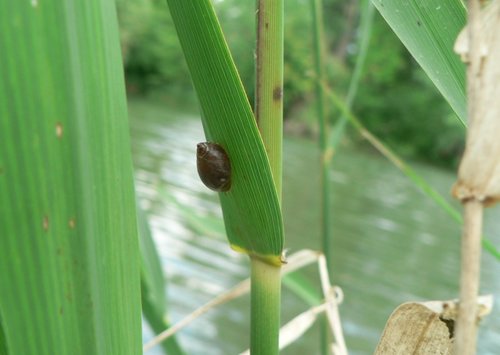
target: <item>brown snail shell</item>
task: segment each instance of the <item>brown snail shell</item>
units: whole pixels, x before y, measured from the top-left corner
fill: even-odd
[[[210,142],[197,143],[197,168],[200,178],[205,185],[212,190],[219,192],[224,192],[229,190],[231,186],[231,166],[229,158],[226,152],[219,144]]]

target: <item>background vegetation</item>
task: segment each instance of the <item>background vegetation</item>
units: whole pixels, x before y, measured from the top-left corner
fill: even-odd
[[[405,157],[417,159],[450,168],[456,167],[463,145],[463,129],[452,111],[427,77],[378,13],[374,22],[367,60],[354,106],[354,113],[361,118],[366,127]],[[129,94],[148,95],[162,93],[176,100],[190,100],[193,93],[187,68],[184,62],[173,24],[164,1],[152,0],[119,0],[118,4],[125,69]],[[285,71],[284,96],[285,126],[288,132],[303,135],[317,135],[315,114],[312,107],[314,76],[311,70],[313,61],[311,19],[309,12],[309,2],[304,0],[288,0],[285,4]],[[359,16],[359,1],[324,0],[325,38],[327,45],[327,74],[336,91],[346,93],[358,49],[356,45]],[[254,3],[231,0],[215,1],[219,17],[246,90],[253,103],[255,30]],[[330,108],[329,118],[334,121],[340,113]]]

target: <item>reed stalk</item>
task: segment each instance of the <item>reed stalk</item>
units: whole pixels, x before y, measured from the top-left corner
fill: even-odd
[[[329,177],[330,165],[333,154],[333,150],[329,149],[328,144],[329,126],[326,113],[325,104],[326,98],[324,89],[320,82],[326,81],[324,70],[325,66],[324,59],[324,43],[323,38],[324,36],[322,14],[322,0],[311,0],[312,11],[314,55],[314,69],[316,78],[318,78],[315,83],[316,107],[319,129],[319,146],[321,154],[320,168],[321,182],[321,233],[322,249],[326,257],[328,269],[331,271],[331,264],[330,241],[331,234],[330,213],[330,188]]]
[[[481,238],[483,207],[482,203],[476,200],[471,200],[464,203],[464,223],[461,247],[460,297],[455,346],[455,351],[456,355],[465,355],[476,353],[477,331],[477,300],[479,289],[480,261],[481,249]]]
[[[280,275],[281,267],[274,266],[257,258],[251,258],[251,339],[250,350],[251,354],[260,355],[275,355],[279,353],[279,336],[280,314],[281,282]]]
[[[283,0],[258,0],[257,5],[256,93],[255,114],[257,124],[267,153],[278,198],[281,205],[282,177],[283,99],[283,27],[284,7]],[[280,302],[281,292],[280,265],[274,265],[259,258],[251,256],[251,339],[250,350],[252,354],[274,355],[279,353]]]
[[[474,196],[462,201],[464,208],[464,222],[461,247],[460,292],[460,298],[456,328],[456,337],[454,351],[455,355],[467,355],[476,353],[477,333],[477,299],[479,291],[481,239],[483,215],[483,202]],[[480,119],[479,115],[483,113],[479,96],[482,92],[481,81],[483,62],[481,52],[482,28],[480,14],[480,0],[470,0],[467,2],[468,8],[468,32],[470,61],[467,70],[467,111],[469,123],[467,138],[466,150],[474,143],[471,127]],[[463,156],[460,169],[461,169],[467,156]],[[485,163],[476,158],[477,164]],[[481,175],[481,170],[476,173]],[[461,175],[461,171],[459,171],[459,179]]]
[[[283,124],[283,27],[284,8],[283,0],[258,0],[257,11],[257,38],[256,61],[256,85],[255,116],[269,160],[274,181],[279,200],[281,201],[282,181],[282,156]]]

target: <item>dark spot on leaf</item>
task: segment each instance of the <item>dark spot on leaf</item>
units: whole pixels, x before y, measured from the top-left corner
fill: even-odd
[[[421,23],[418,19],[417,21],[417,24],[420,28],[421,24]]]
[[[269,24],[267,21],[265,24],[265,28],[268,29],[269,25]]]
[[[283,92],[281,87],[276,87],[273,91],[273,99],[274,101],[278,101],[282,99]]]

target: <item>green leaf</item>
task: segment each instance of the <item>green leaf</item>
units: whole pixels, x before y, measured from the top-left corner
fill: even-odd
[[[1,1],[0,4],[0,160],[0,317],[8,354],[60,355],[65,354],[121,355],[141,353],[140,272],[133,179],[124,85],[115,8],[111,1]]]
[[[170,9],[199,100],[203,114],[203,123],[207,139],[223,146],[230,158],[232,169],[232,183],[230,191],[219,194],[228,238],[233,248],[258,256],[279,265],[283,246],[283,227],[280,207],[267,156],[248,101],[211,4],[209,0],[190,1],[180,0],[168,0]]]
[[[141,282],[142,304],[143,313],[149,324],[156,334],[159,334],[170,326],[167,317],[167,296],[166,298],[164,275],[162,270],[160,260],[151,233],[145,212],[138,208],[137,211],[141,258]],[[167,354],[184,354],[177,342],[175,337],[171,337],[161,343],[163,348]]]
[[[3,326],[2,324],[1,313],[0,314],[0,355],[8,355],[7,348],[6,339]]]
[[[305,302],[311,307],[315,306],[320,305],[323,300],[324,296],[319,292],[318,293],[317,287],[313,286],[307,277],[300,271],[296,271],[291,273],[287,274],[283,277],[283,284],[291,290]]]
[[[424,70],[464,124],[466,119],[465,68],[458,55],[453,52],[453,48],[456,37],[465,24],[466,16],[465,8],[460,0],[428,0],[424,1],[414,0],[371,0],[377,9],[412,55]]]

